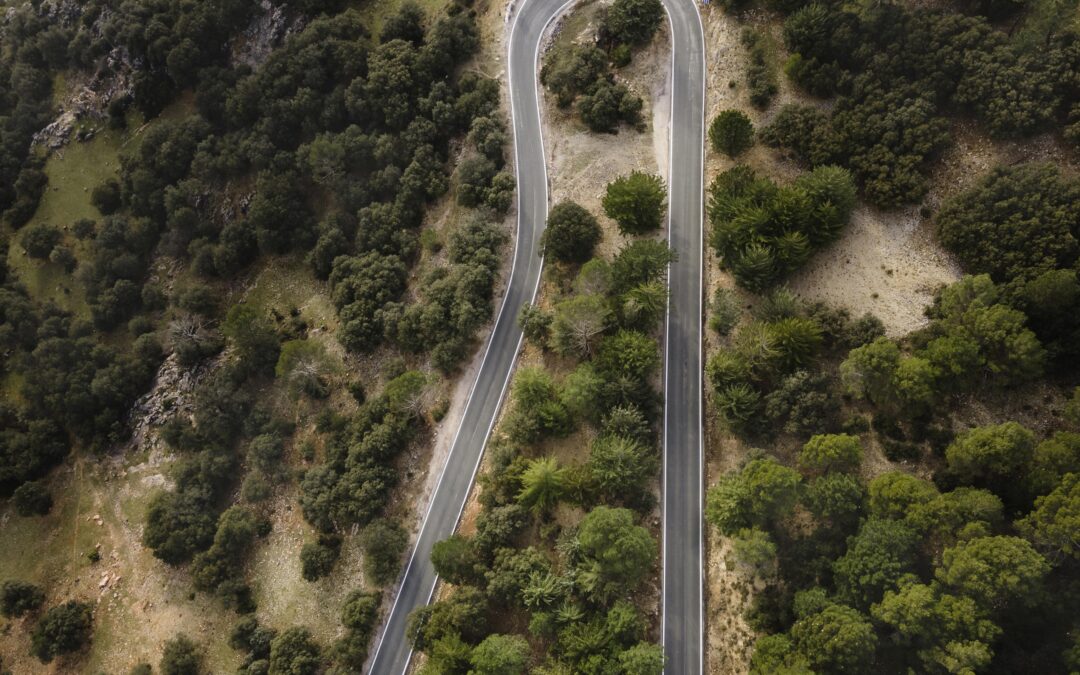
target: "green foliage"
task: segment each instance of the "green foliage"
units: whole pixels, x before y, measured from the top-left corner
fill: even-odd
[[[523,443],[532,443],[549,436],[564,436],[573,429],[573,421],[568,410],[560,398],[558,389],[548,373],[539,368],[522,368],[518,372],[510,394],[515,407],[508,422],[510,436]]]
[[[522,675],[525,671],[529,661],[530,651],[528,642],[520,636],[494,634],[488,636],[474,648],[470,657],[472,668],[470,672],[476,675]]]
[[[1063,114],[1072,96],[1058,83],[1075,61],[1073,37],[1047,38],[1038,49],[1016,47],[1005,33],[992,27],[985,17],[946,10],[923,12],[896,6],[865,12],[835,4],[813,3],[790,15],[785,23],[785,41],[793,56],[787,71],[796,82],[816,95],[839,94],[832,112],[810,114],[806,107],[800,109],[801,132],[784,113],[762,134],[766,143],[786,147],[809,164],[844,162],[871,202],[887,207],[918,200],[927,190],[926,174],[932,161],[948,143],[946,111],[974,113],[995,137],[1029,135]]]
[[[849,389],[888,410],[912,416],[927,413],[948,392],[963,392],[972,387],[985,385],[987,376],[1002,385],[1030,380],[1042,372],[1046,354],[1035,335],[1026,327],[1023,313],[997,303],[998,291],[986,275],[966,277],[943,291],[934,310],[935,320],[926,331],[928,342],[909,356],[902,354],[898,345],[887,338],[881,338],[851,351],[841,370]]]
[[[656,33],[664,19],[664,9],[660,0],[615,0],[603,17],[600,28],[601,40],[615,45],[622,44],[637,46],[648,43]]]
[[[931,537],[929,548],[937,549],[954,543],[959,540],[998,529],[1003,521],[1003,503],[997,496],[985,490],[966,487],[960,487],[948,492],[941,494],[926,502],[911,506],[905,520],[922,535]]]
[[[971,598],[980,606],[990,611],[997,611],[1014,602],[1025,603],[1033,599],[1050,567],[1046,560],[1026,540],[1008,536],[992,536],[972,539],[945,550],[942,556],[942,562],[935,575],[937,580],[945,586]]]
[[[714,400],[719,413],[732,430],[738,433],[748,432],[760,411],[760,393],[746,383],[740,382],[717,389]]]
[[[709,327],[721,336],[727,336],[737,324],[740,317],[740,308],[737,300],[732,290],[720,287],[716,291],[710,304],[711,312],[708,323]]]
[[[961,434],[946,450],[946,459],[950,470],[961,480],[967,483],[987,487],[999,493],[1008,492],[1007,486],[1021,474],[1031,462],[1036,444],[1034,433],[1015,422],[1007,422],[999,425],[976,428]]]
[[[835,427],[839,401],[833,390],[833,382],[827,373],[811,373],[806,370],[798,370],[783,379],[778,387],[767,395],[764,399],[766,418],[774,429],[781,429],[786,433],[807,436],[828,431]]]
[[[752,105],[760,109],[764,109],[768,107],[779,90],[774,67],[762,34],[748,28],[743,30],[740,40],[747,49],[749,58],[747,69],[747,81]]]
[[[800,619],[792,626],[791,635],[798,652],[815,671],[836,672],[864,672],[871,662],[877,643],[872,624],[863,614],[847,606],[836,604],[829,604],[821,611]]]
[[[53,504],[52,496],[44,485],[38,481],[30,481],[23,484],[16,489],[12,495],[12,500],[17,514],[23,517],[40,516],[48,514]]]
[[[642,498],[646,491],[648,482],[655,474],[658,467],[653,452],[641,443],[629,438],[605,435],[598,438],[592,443],[586,465],[591,486],[605,503],[621,501],[625,503],[632,503]]]
[[[614,82],[610,79],[600,79],[578,99],[577,109],[582,121],[594,132],[617,133],[620,122],[636,126],[640,121],[640,113],[643,106],[643,100],[634,94],[626,85]]]
[[[499,261],[498,252],[506,238],[498,226],[481,217],[474,217],[462,223],[450,235],[449,249],[450,267],[434,270],[422,279],[418,292],[419,300],[406,307],[391,305],[381,313],[387,337],[401,347],[412,352],[429,352],[435,366],[450,374],[467,355],[470,343],[477,330],[490,318],[492,310],[492,288],[495,284]]]
[[[91,204],[103,215],[107,216],[116,212],[122,205],[122,200],[121,187],[116,180],[110,179],[94,187],[91,193]]]
[[[613,335],[605,337],[601,342],[593,362],[597,370],[609,378],[627,377],[643,380],[652,376],[660,366],[659,346],[653,338],[636,331],[621,330]]]
[[[775,352],[773,363],[781,372],[788,372],[807,365],[820,349],[823,339],[820,326],[813,319],[798,317],[790,317],[767,325],[768,340]]]
[[[759,292],[773,285],[806,262],[813,250],[835,239],[849,218],[854,202],[854,189],[847,171],[833,167],[820,167],[798,179],[790,187],[779,187],[767,179],[758,178],[749,167],[739,166],[719,174],[709,189],[709,217],[712,228],[710,242],[740,285],[754,292]]]
[[[781,465],[772,458],[751,459],[739,472],[725,475],[707,492],[705,514],[706,520],[715,526],[723,534],[730,535],[740,530],[756,526],[768,530],[790,514],[795,505],[801,478],[797,472]]]
[[[754,130],[750,119],[743,112],[731,109],[722,111],[713,118],[708,131],[708,136],[713,150],[733,158],[741,154],[753,144]]]
[[[768,533],[756,528],[739,530],[732,539],[732,552],[739,564],[753,572],[767,573],[775,567],[777,559],[777,548]]]
[[[44,593],[40,587],[29,583],[13,580],[6,580],[0,588],[0,614],[7,618],[16,618],[41,607],[45,599]]]
[[[425,607],[418,608],[411,614],[407,633],[416,649],[426,652],[431,652],[438,642],[451,637],[460,643],[463,639],[475,643],[486,634],[487,624],[484,597],[481,591],[475,588],[466,586],[455,589],[448,597]],[[470,651],[469,645],[464,645],[463,658],[467,661]]]
[[[602,204],[605,214],[617,222],[620,230],[623,234],[640,235],[656,229],[661,226],[666,207],[666,187],[660,176],[634,171],[627,175],[619,177],[607,185],[606,191]]]
[[[575,46],[565,50],[549,50],[546,56],[540,72],[540,82],[556,96],[557,104],[561,107],[566,107],[572,104],[577,96],[582,93],[606,73],[607,58],[603,51],[595,47],[588,46]]]
[[[305,628],[294,627],[283,631],[272,640],[270,646],[268,674],[273,675],[313,675],[318,672],[321,666],[321,654],[319,645],[314,642],[310,632]]]
[[[806,485],[803,497],[804,502],[818,520],[839,529],[846,530],[863,515],[866,498],[866,490],[856,477],[842,473],[831,473],[810,480]]]
[[[333,567],[340,555],[341,542],[339,537],[322,534],[316,542],[308,542],[303,545],[300,552],[301,576],[309,582],[313,582],[326,576],[332,571]],[[364,563],[368,562],[366,555]]]
[[[881,599],[885,591],[892,590],[904,574],[912,570],[915,562],[915,551],[918,540],[917,533],[902,521],[872,518],[864,522],[857,535],[848,541],[847,552],[833,563],[834,578],[839,598],[854,606],[865,610]]]
[[[530,462],[521,476],[521,488],[517,498],[519,503],[524,507],[536,513],[542,513],[547,512],[565,496],[568,486],[568,471],[564,468],[560,468],[557,460],[553,457],[544,457]]]
[[[402,556],[408,543],[408,535],[397,522],[384,519],[374,521],[365,528],[361,537],[361,541],[365,555],[364,560],[365,573],[372,584],[385,585],[392,582],[400,572]]]
[[[612,312],[603,298],[595,295],[576,295],[558,303],[555,308],[555,313],[551,328],[551,345],[556,352],[569,356],[586,357],[592,354],[600,340],[602,335],[609,326]]]
[[[495,551],[493,564],[486,574],[487,594],[491,602],[501,607],[518,608],[524,607],[524,591],[532,580],[550,572],[551,564],[542,552],[533,547],[518,549],[506,547]]]
[[[261,626],[254,614],[247,614],[236,623],[229,637],[229,643],[234,649],[248,653],[250,661],[261,661],[265,663],[269,657],[271,644],[278,633],[275,629]]]
[[[239,359],[252,370],[256,372],[273,367],[279,357],[280,343],[269,320],[254,307],[241,303],[229,308],[223,327],[223,331],[235,348]]]
[[[1025,518],[1019,522],[1019,528],[1054,560],[1059,561],[1080,557],[1080,474],[1071,473],[1064,476],[1061,482],[1052,492],[1036,499],[1034,510]]]
[[[526,339],[542,347],[546,345],[553,320],[552,314],[533,304],[524,304],[518,318],[518,324]]]
[[[1029,281],[1050,270],[1071,266],[1077,258],[1080,223],[1077,214],[1068,207],[1080,198],[1080,185],[1062,176],[1057,168],[1049,164],[1023,164],[1015,166],[995,168],[974,186],[948,202],[936,217],[942,244],[957,255],[967,271],[974,274],[989,274],[995,282]]]
[[[51,608],[39,619],[31,635],[31,653],[43,663],[48,663],[57,657],[77,651],[90,641],[92,630],[92,607],[88,604],[72,600]]]
[[[343,256],[335,259],[330,276],[332,299],[343,322],[339,338],[346,348],[356,351],[370,351],[382,341],[383,327],[378,311],[399,297],[405,287],[406,266],[395,256],[389,255],[385,256],[370,252],[359,256],[351,257]]]
[[[991,646],[1001,631],[969,597],[948,594],[936,584],[927,585],[914,582],[910,579],[901,585],[901,590],[887,592],[882,602],[872,608],[873,617],[894,628],[906,639],[911,641],[918,650],[918,655],[925,668],[935,671],[966,670],[973,672],[988,665],[993,654]]]
[[[581,206],[573,202],[565,201],[557,204],[550,209],[546,227],[542,236],[541,243],[543,254],[558,262],[581,263],[592,257],[595,246],[601,238],[601,230],[595,218]]]
[[[669,249],[666,243],[652,239],[637,239],[622,247],[611,264],[611,292],[622,294],[642,285],[654,282],[661,282],[665,280],[668,266],[677,260],[677,253]]]
[[[333,369],[333,365],[330,361],[323,343],[311,340],[292,340],[283,344],[275,369],[276,376],[286,382],[289,389],[295,394],[305,394],[314,398],[324,398],[330,393],[326,379]]]
[[[438,542],[433,547],[431,553],[431,562],[437,574],[449,583],[456,585],[473,584],[481,578],[478,557],[472,539],[456,534],[449,538]]]
[[[253,512],[243,506],[232,506],[220,515],[211,547],[193,557],[191,570],[196,588],[218,594],[242,607],[251,603],[248,599],[249,592],[242,582],[244,559],[250,550],[258,531],[258,521]]]
[[[633,675],[662,675],[665,665],[665,658],[663,649],[660,645],[650,644],[643,642],[639,642],[619,654],[618,659],[619,665],[623,672]]]
[[[898,471],[892,471],[880,475],[871,480],[868,487],[870,513],[881,518],[902,519],[913,507],[932,501],[938,494],[937,488],[930,482],[912,475]]]
[[[579,574],[580,581],[589,593],[598,598],[606,598],[625,593],[636,587],[652,570],[655,564],[657,553],[656,543],[646,529],[635,524],[633,513],[625,509],[598,506],[588,513],[582,521],[577,536],[577,541],[582,557]]]
[[[355,590],[349,594],[343,606],[341,620],[347,632],[333,647],[336,665],[354,669],[362,668],[368,654],[368,645],[377,620],[380,601],[380,594],[361,590]]]
[[[813,436],[803,447],[798,456],[798,463],[802,470],[813,473],[848,472],[857,470],[862,460],[862,447],[858,438],[847,434],[827,434]]]
[[[805,658],[798,654],[790,638],[783,634],[761,636],[755,643],[750,665],[750,675],[810,675],[815,671],[811,671]]]
[[[201,671],[201,658],[195,643],[184,634],[180,634],[165,643],[159,667],[162,675],[198,675]]]
[[[39,260],[47,260],[62,238],[62,233],[58,228],[45,224],[38,224],[27,228],[22,232],[21,241],[23,249],[29,257]]]

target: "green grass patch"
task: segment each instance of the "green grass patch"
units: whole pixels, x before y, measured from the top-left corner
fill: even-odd
[[[179,120],[193,113],[194,107],[193,96],[183,94],[149,125],[141,125],[138,114],[128,116],[131,123],[128,130],[109,129],[100,123],[77,125],[75,133],[84,128],[96,128],[96,135],[90,141],[80,142],[74,140],[48,157],[45,168],[49,183],[33,217],[25,227],[12,235],[8,256],[8,264],[26,287],[33,298],[40,302],[50,302],[80,318],[88,318],[89,313],[82,286],[58,265],[31,259],[23,252],[20,242],[21,232],[32,225],[47,224],[55,226],[66,232],[61,244],[70,247],[81,264],[87,257],[87,243],[78,241],[69,231],[74,221],[85,218],[100,222],[102,216],[90,202],[92,189],[106,180],[118,176],[121,155],[136,151],[148,127],[162,120]],[[57,76],[56,90],[64,89],[63,76]]]
[[[57,151],[48,159],[45,169],[49,179],[49,184],[36,212],[29,224],[47,223],[63,228],[82,218],[100,220],[101,215],[90,201],[92,189],[107,179],[117,175],[119,168],[119,149],[124,140],[124,132],[102,128],[91,141],[83,142],[73,141]]]
[[[334,330],[338,324],[337,314],[329,298],[329,288],[327,284],[314,278],[310,268],[299,256],[265,258],[253,273],[250,289],[242,301],[286,317],[294,309],[299,309],[301,317],[306,320],[311,328]]]
[[[374,2],[370,0],[365,0],[361,2],[352,2],[351,5],[361,14],[363,22],[374,39],[377,39],[387,18],[397,12],[404,0],[389,0]],[[432,21],[444,14],[449,0],[413,0],[423,9]]]
[[[80,317],[86,317],[88,312],[82,287],[57,264],[34,260],[25,254],[20,243],[21,232],[34,225],[47,224],[58,227],[66,233],[61,244],[71,248],[81,262],[85,255],[86,246],[70,234],[71,225],[78,219],[100,220],[100,215],[89,201],[93,188],[108,178],[116,176],[119,166],[119,148],[124,136],[120,131],[108,130],[100,132],[90,141],[80,143],[73,141],[50,156],[45,167],[49,182],[35,215],[28,224],[13,236],[8,255],[8,265],[26,286],[32,297],[41,302],[50,302]]]
[[[601,8],[600,4],[593,2],[579,4],[563,17],[559,32],[553,42],[551,50],[564,51],[572,47],[594,19]]]

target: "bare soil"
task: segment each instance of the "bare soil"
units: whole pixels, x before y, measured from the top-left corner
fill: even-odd
[[[626,240],[614,223],[603,214],[601,203],[607,184],[616,178],[636,170],[665,176],[668,162],[668,122],[670,114],[670,83],[671,55],[669,30],[665,22],[651,44],[635,53],[631,64],[616,71],[616,78],[644,100],[641,131],[622,125],[615,134],[600,134],[590,131],[577,117],[573,108],[559,109],[552,97],[544,95],[541,106],[552,204],[567,200],[575,201],[600,219],[604,235],[597,250],[598,255],[612,257]],[[544,50],[592,40],[596,29],[594,18],[604,3],[592,2],[566,14],[551,27]]]

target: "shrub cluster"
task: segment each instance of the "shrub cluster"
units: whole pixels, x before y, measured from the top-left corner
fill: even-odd
[[[1043,46],[1022,48],[980,16],[967,16],[949,11],[915,11],[895,5],[882,6],[860,13],[837,4],[811,3],[786,17],[784,37],[793,57],[786,70],[796,82],[816,95],[838,95],[833,111],[829,114],[795,104],[787,106],[761,136],[766,143],[787,149],[810,165],[837,164],[848,167],[870,202],[886,207],[917,201],[927,190],[926,174],[930,162],[948,143],[945,113],[954,108],[976,115],[996,137],[1025,136],[1052,125],[1077,103],[1078,94],[1070,76],[1080,62],[1080,42],[1072,32],[1051,35]]]
[[[719,175],[710,186],[708,210],[712,230],[710,242],[721,258],[723,266],[730,271],[741,286],[757,293],[774,285],[806,262],[813,251],[837,238],[848,220],[855,202],[855,190],[848,172],[837,167],[823,166],[801,176],[791,186],[779,187],[767,178],[760,178],[747,166],[738,166]]]
[[[448,671],[525,673],[531,664],[574,672],[624,672],[660,674],[664,663],[661,647],[647,642],[643,612],[629,600],[655,567],[659,547],[639,521],[654,506],[651,485],[659,466],[655,427],[659,399],[651,384],[660,366],[659,344],[654,336],[666,306],[665,273],[674,256],[662,242],[644,238],[627,243],[611,261],[593,258],[577,268],[571,291],[557,299],[552,310],[528,306],[520,319],[529,340],[577,364],[561,379],[541,367],[522,367],[515,376],[507,415],[490,449],[491,467],[480,476],[482,506],[474,536],[456,535],[434,546],[431,558],[438,575],[456,587],[449,597],[414,613],[409,630],[415,648],[425,653],[432,667]],[[581,464],[567,465],[538,451],[543,440],[567,435],[585,423],[597,431]],[[630,177],[613,191],[620,199],[607,199],[614,216],[637,182],[645,184],[653,211],[660,209],[649,177]],[[524,636],[500,632],[496,619],[510,612],[544,648],[535,651]],[[579,505],[586,513],[576,526],[560,526],[550,515],[562,504]],[[524,548],[522,535],[531,522],[540,523],[541,544]],[[589,251],[599,237],[599,229],[581,228],[589,234]],[[578,224],[593,216],[573,204]],[[547,246],[565,243],[562,233]],[[554,542],[551,554],[541,549]],[[579,254],[581,245],[566,250]]]
[[[1061,432],[1041,442],[1016,422],[973,429],[957,437],[945,450],[946,467],[935,483],[900,471],[885,472],[866,482],[857,476],[863,450],[859,438],[845,434],[813,436],[797,454],[801,473],[761,454],[752,455],[737,471],[724,475],[707,493],[706,519],[731,541],[736,564],[765,583],[746,614],[752,627],[767,634],[756,641],[751,673],[790,671],[841,672],[871,668],[884,672],[945,670],[956,656],[955,645],[964,641],[964,662],[975,672],[1036,659],[1051,671],[1070,662],[1068,627],[1057,622],[1071,610],[1057,595],[1071,584],[1067,570],[1078,552],[1062,535],[1070,516],[1080,504],[1075,471],[1080,465],[1080,437]],[[911,648],[897,651],[883,635],[899,635]],[[809,519],[793,518],[797,509]]]

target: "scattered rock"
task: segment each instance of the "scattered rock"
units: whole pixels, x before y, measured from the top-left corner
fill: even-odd
[[[260,4],[261,12],[243,32],[234,45],[232,60],[234,64],[244,64],[255,70],[266,61],[274,49],[282,44],[288,36],[303,29],[305,23],[303,17],[296,17],[291,22],[286,18],[285,5],[275,5],[268,0],[261,0]]]

